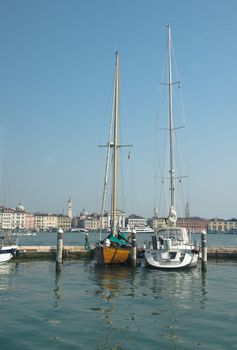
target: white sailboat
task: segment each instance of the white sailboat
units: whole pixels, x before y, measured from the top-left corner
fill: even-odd
[[[170,197],[170,208],[166,226],[159,229],[153,239],[152,243],[153,247],[145,250],[145,261],[147,266],[150,267],[160,269],[174,269],[194,267],[197,265],[198,257],[198,248],[191,242],[186,228],[176,226],[177,217],[175,209],[175,185],[174,166],[173,143],[173,137],[174,129],[172,107],[172,87],[174,83],[172,80],[171,61],[171,30],[168,24],[168,84],[167,82],[168,89],[169,104],[168,107],[168,119],[169,127],[168,125],[169,143],[169,165]]]

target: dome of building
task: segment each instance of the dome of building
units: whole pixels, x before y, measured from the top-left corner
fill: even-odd
[[[22,206],[21,204],[20,202],[16,209],[18,211],[25,211],[23,204]]]
[[[87,217],[88,216],[88,212],[87,211],[86,212],[84,208],[83,210],[80,214],[80,217]]]

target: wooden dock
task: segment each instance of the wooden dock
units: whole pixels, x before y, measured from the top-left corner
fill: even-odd
[[[208,260],[237,260],[237,247],[211,247],[207,248],[207,256]]]
[[[17,253],[13,260],[38,259],[56,259],[56,246],[19,246],[17,250]],[[237,247],[208,247],[207,250],[207,256],[208,260],[237,260]],[[63,260],[78,259],[92,259],[94,255],[94,249],[85,250],[84,246],[63,246]]]
[[[15,257],[14,258],[15,260],[28,259],[56,259],[56,251],[57,247],[55,246],[19,246],[17,249],[17,253]],[[71,259],[89,259],[93,257],[93,251],[92,249],[88,250],[85,250],[84,246],[64,246],[63,249],[63,258],[64,260]]]

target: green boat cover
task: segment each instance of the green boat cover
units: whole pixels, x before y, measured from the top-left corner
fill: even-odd
[[[118,236],[113,236],[111,232],[108,237],[105,239],[109,239],[110,241],[111,242],[116,244],[120,246],[129,245],[130,245],[130,244],[127,239],[124,233],[118,233]]]

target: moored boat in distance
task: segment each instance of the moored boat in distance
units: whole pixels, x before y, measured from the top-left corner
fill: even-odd
[[[132,228],[128,226],[126,228],[120,229],[120,232],[123,233],[132,233],[130,232],[135,231],[135,233],[154,233],[154,230],[149,226],[136,226]]]
[[[174,164],[173,144],[174,132],[176,129],[173,122],[172,105],[172,87],[176,83],[172,81],[171,62],[171,34],[170,27],[168,24],[168,83],[164,84],[168,86],[168,129],[167,129],[169,136],[169,168],[168,173],[170,196],[170,207],[168,217],[166,221],[166,226],[161,228],[157,231],[156,235],[152,237],[152,248],[146,248],[144,254],[146,265],[149,267],[160,269],[175,269],[195,267],[198,261],[199,251],[197,246],[191,242],[187,229],[182,227],[176,227],[177,216],[175,209],[175,198],[174,194],[175,188],[175,180],[181,181],[181,177],[175,177]]]
[[[82,228],[71,228],[71,232],[75,232],[88,233],[89,231],[89,230]]]
[[[7,262],[13,258],[16,253],[16,250],[18,246],[16,237],[13,237],[12,233],[10,232],[1,232],[0,235],[0,263],[2,263]]]

